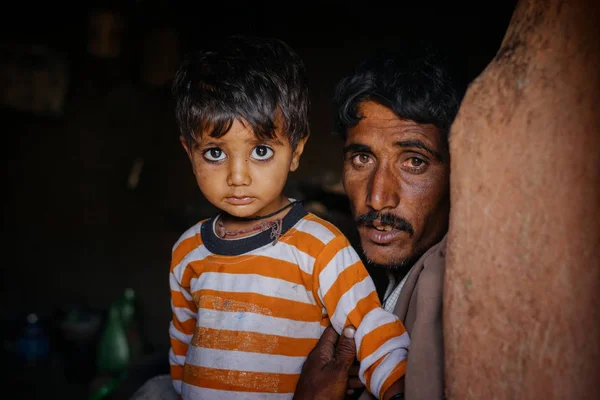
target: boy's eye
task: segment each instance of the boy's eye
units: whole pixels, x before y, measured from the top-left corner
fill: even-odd
[[[260,146],[257,146],[253,149],[251,157],[258,160],[265,160],[269,159],[273,156],[274,152],[273,151],[270,147],[262,145],[258,145]]]
[[[213,162],[220,161],[224,160],[226,158],[224,153],[221,149],[217,148],[212,148],[205,151],[204,150],[203,157],[207,160]]]

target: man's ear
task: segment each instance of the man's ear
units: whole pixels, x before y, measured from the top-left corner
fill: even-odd
[[[302,154],[304,150],[304,147],[309,137],[309,135],[307,135],[299,140],[292,156],[292,158],[289,171],[292,172],[296,170],[299,166],[299,162]]]
[[[192,161],[192,155],[190,147],[188,143],[184,137],[182,136],[184,135],[180,135],[179,139],[185,151],[188,156],[189,160]]]

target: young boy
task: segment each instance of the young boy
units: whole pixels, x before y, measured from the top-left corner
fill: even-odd
[[[357,254],[342,233],[331,224],[307,212],[300,203],[286,197],[282,192],[289,172],[296,170],[309,134],[308,115],[308,92],[303,61],[286,43],[273,39],[231,37],[215,49],[193,53],[185,59],[177,74],[173,87],[181,142],[191,162],[198,186],[205,197],[221,211],[217,216],[198,223],[183,234],[173,247],[170,277],[173,317],[170,327],[171,347],[170,353],[171,375],[176,390],[184,399],[292,399],[304,361],[327,325],[332,324],[338,333],[347,325],[354,325],[361,379],[376,397],[387,399],[398,393],[399,380],[404,374],[409,337],[398,318],[382,309],[373,282]]]

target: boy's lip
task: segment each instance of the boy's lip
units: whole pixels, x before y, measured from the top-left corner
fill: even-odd
[[[252,202],[254,198],[250,196],[229,196],[225,198],[226,202],[227,202],[233,205],[244,205],[248,204]]]

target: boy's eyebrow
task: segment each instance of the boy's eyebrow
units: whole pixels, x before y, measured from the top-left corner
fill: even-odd
[[[282,142],[277,138],[270,138],[266,137],[261,139],[257,137],[254,139],[249,139],[245,142],[255,144],[282,144]]]
[[[372,149],[368,146],[363,144],[357,143],[351,143],[343,148],[343,153],[345,154],[351,152],[361,152],[370,153]]]
[[[222,145],[223,142],[214,140],[209,140],[211,141],[201,142],[196,142],[198,146],[205,147],[210,146],[214,146],[218,147]]]
[[[439,161],[442,162],[443,160],[441,154],[428,147],[425,143],[419,140],[409,140],[407,141],[402,141],[396,142],[395,141],[394,146],[405,147],[415,147],[424,150],[429,153],[433,156]]]
[[[283,144],[280,140],[276,138],[266,138],[262,139],[256,138],[248,139],[247,138],[246,143],[254,145],[263,144]],[[195,142],[195,145],[199,147],[220,147],[227,141],[223,140],[212,139],[212,140],[205,141]]]

